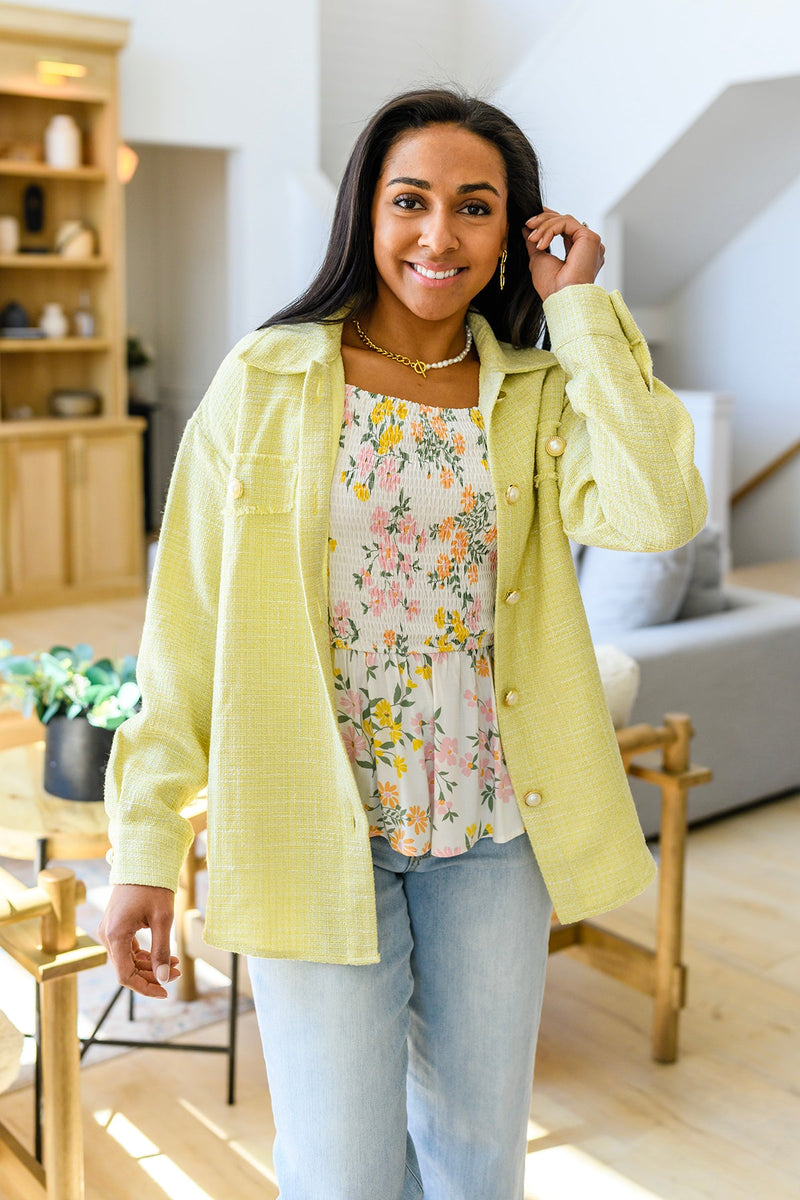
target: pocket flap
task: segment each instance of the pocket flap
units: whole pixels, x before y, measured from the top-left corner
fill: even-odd
[[[286,456],[267,454],[235,455],[228,490],[228,505],[235,514],[272,514],[288,512],[293,509],[296,488],[297,472],[297,463]]]

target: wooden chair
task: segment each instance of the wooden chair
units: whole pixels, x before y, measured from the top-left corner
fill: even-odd
[[[589,920],[563,926],[555,921],[550,936],[550,953],[566,949],[593,967],[653,997],[654,1007],[652,1054],[656,1061],[667,1063],[677,1060],[679,1011],[686,1003],[687,968],[681,960],[682,950],[684,875],[688,789],[707,782],[712,778],[710,769],[690,764],[690,743],[694,732],[689,715],[668,712],[658,728],[644,723],[617,730],[617,739],[627,773],[660,787],[661,795],[659,898],[654,950],[604,929]],[[633,760],[641,755],[656,750],[663,752],[660,765],[643,765]]]
[[[26,1200],[84,1200],[82,1119],[79,1080],[79,1062],[77,972],[105,963],[106,951],[75,926],[75,907],[85,899],[85,887],[68,868],[49,868],[39,872],[37,888],[28,889],[6,871],[0,870],[0,948],[13,956],[41,985],[41,1057],[43,1077],[43,1165],[0,1123],[0,1172]]]

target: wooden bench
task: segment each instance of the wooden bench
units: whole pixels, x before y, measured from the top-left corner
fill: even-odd
[[[654,949],[645,947],[587,920],[564,926],[555,921],[550,937],[550,953],[566,949],[593,967],[653,997],[654,1005],[652,1052],[655,1061],[669,1063],[677,1060],[679,1011],[686,1003],[687,969],[682,959],[684,876],[688,794],[691,787],[708,782],[712,776],[708,768],[690,765],[690,743],[694,732],[689,715],[668,712],[658,728],[644,723],[617,730],[617,739],[627,773],[657,786],[661,792],[661,816],[658,912]],[[660,749],[662,760],[658,766],[643,765],[634,761],[638,756]]]
[[[39,873],[36,888],[26,888],[11,874],[0,869],[0,946],[28,971],[41,986],[41,1061],[43,1080],[43,1165],[0,1123],[0,1175],[15,1185],[16,1193],[32,1200],[84,1200],[82,1119],[79,1082],[80,1050],[77,1027],[78,1011],[77,972],[105,963],[106,951],[75,926],[75,907],[85,899],[85,887],[68,868],[48,868]]]

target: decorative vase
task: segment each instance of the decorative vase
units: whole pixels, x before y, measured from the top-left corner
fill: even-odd
[[[62,169],[72,169],[81,165],[81,132],[73,118],[67,114],[58,114],[53,116],[45,131],[45,156],[47,164],[52,167]]]
[[[39,325],[48,338],[63,338],[68,334],[69,322],[59,302],[50,302],[45,304]]]
[[[103,802],[105,773],[115,731],[92,725],[85,718],[77,717],[71,720],[65,716],[54,716],[45,727],[45,760],[44,787],[47,792],[68,800],[98,802]]]

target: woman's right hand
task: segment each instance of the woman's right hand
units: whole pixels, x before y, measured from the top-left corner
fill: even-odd
[[[174,917],[174,894],[170,889],[144,885],[116,884],[113,890],[98,930],[98,936],[105,947],[120,983],[143,995],[163,998],[168,994],[163,984],[175,980],[181,973],[178,967],[178,959],[170,954],[170,932]],[[151,930],[151,950],[140,949],[136,934],[145,927]]]

